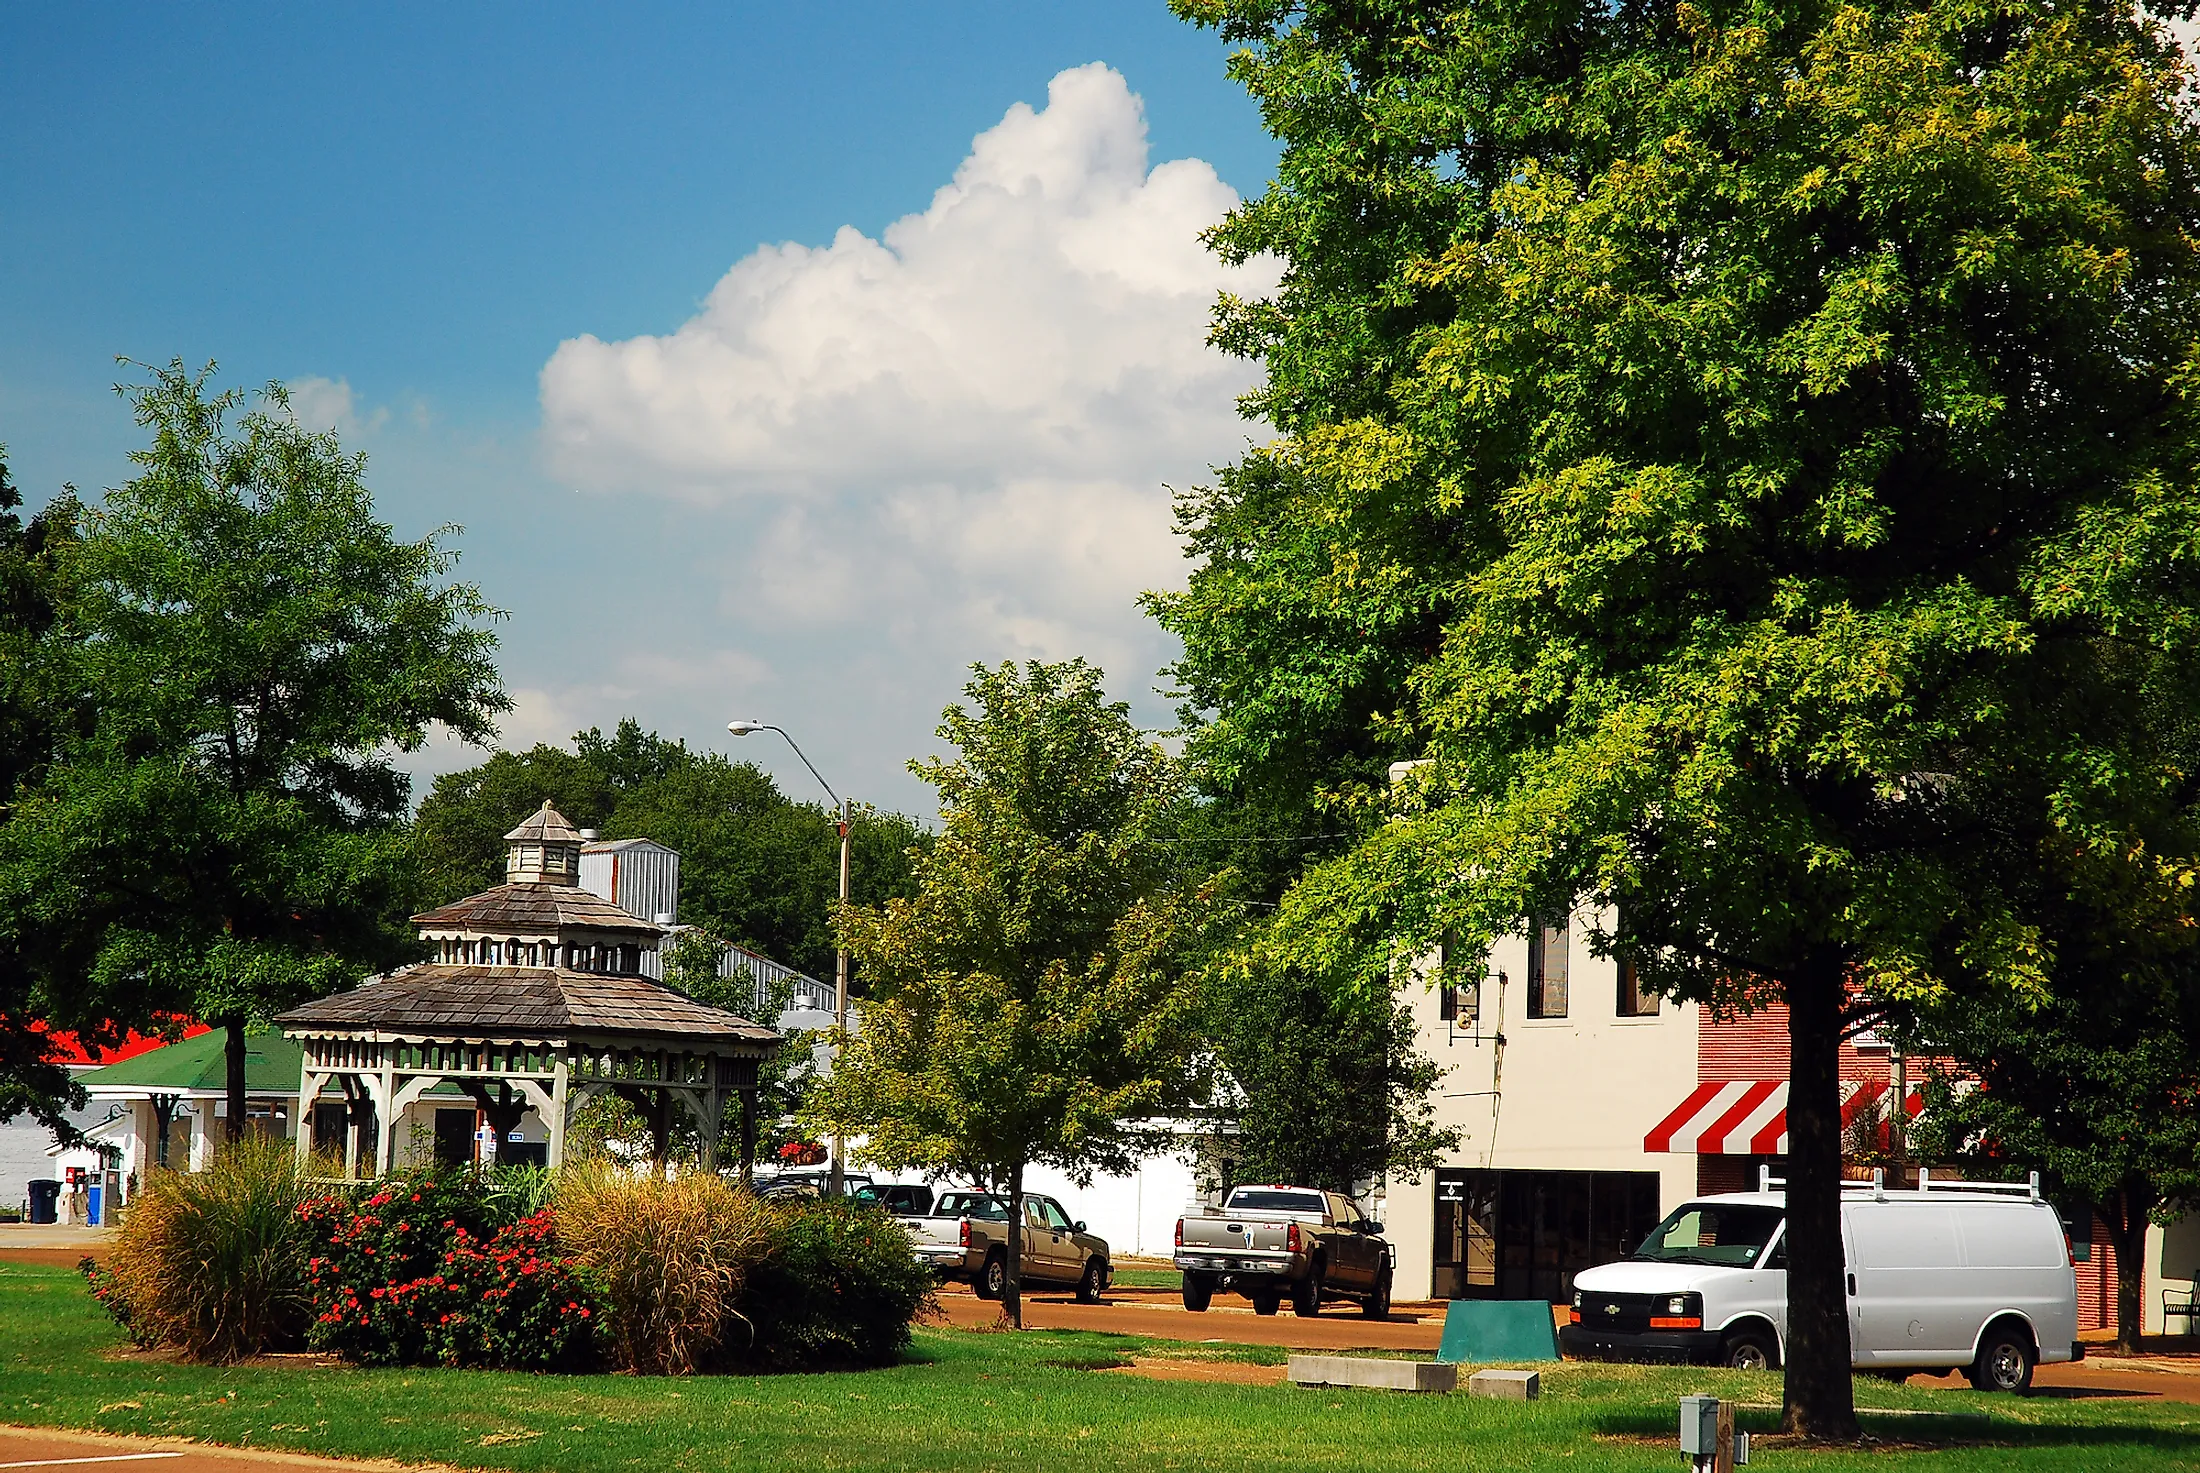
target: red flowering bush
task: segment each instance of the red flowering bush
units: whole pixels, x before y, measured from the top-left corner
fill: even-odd
[[[358,1193],[329,1193],[303,1203],[297,1211],[312,1237],[306,1277],[315,1315],[307,1336],[311,1346],[365,1364],[432,1364],[529,1369],[571,1364],[587,1357],[597,1313],[569,1263],[554,1251],[549,1211],[491,1228],[491,1204],[468,1176],[388,1179]]]

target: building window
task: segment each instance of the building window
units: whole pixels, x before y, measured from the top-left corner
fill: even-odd
[[[1438,950],[1439,978],[1438,989],[1439,1017],[1448,1022],[1470,1026],[1478,1022],[1481,984],[1479,976],[1470,978],[1453,972],[1453,947],[1448,939]]]
[[[1528,1014],[1531,1019],[1562,1019],[1568,1015],[1569,995],[1569,953],[1567,920],[1561,917],[1537,927],[1531,927],[1528,964]]]
[[[1624,1018],[1654,1017],[1659,1013],[1660,997],[1654,992],[1646,992],[1642,986],[1637,967],[1631,958],[1623,956],[1617,959],[1617,1016]]]

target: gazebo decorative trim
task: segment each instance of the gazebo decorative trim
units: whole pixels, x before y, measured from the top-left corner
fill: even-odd
[[[548,804],[508,837],[510,883],[413,918],[443,960],[404,968],[346,992],[292,1009],[276,1021],[302,1044],[299,1154],[310,1154],[309,1110],[332,1083],[346,1100],[345,1169],[356,1176],[368,1122],[392,1122],[436,1085],[447,1082],[464,1090],[503,1141],[531,1105],[548,1126],[548,1163],[561,1164],[573,1114],[590,1099],[609,1093],[630,1102],[650,1125],[654,1154],[662,1161],[673,1120],[683,1110],[696,1121],[704,1170],[716,1169],[725,1106],[737,1095],[741,1105],[743,1170],[752,1166],[758,1066],[781,1047],[778,1031],[707,1005],[639,974],[641,952],[656,949],[665,928],[625,913],[577,887],[580,835]],[[382,1175],[394,1166],[395,1128],[376,1129],[373,1171]]]

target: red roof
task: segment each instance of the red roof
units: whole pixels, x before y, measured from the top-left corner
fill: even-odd
[[[192,1021],[185,1022],[177,1040],[171,1040],[158,1035],[148,1036],[129,1029],[119,1045],[101,1048],[94,1054],[71,1032],[52,1032],[53,1046],[48,1056],[50,1061],[72,1068],[102,1066],[130,1059],[164,1046],[169,1042],[192,1038],[209,1031],[209,1025]],[[30,1026],[32,1032],[47,1032],[45,1024],[33,1022]]]

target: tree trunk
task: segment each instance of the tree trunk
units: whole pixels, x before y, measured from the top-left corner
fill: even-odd
[[[2108,1227],[2117,1258],[2115,1322],[2117,1334],[2116,1348],[2124,1354],[2140,1353],[2144,1322],[2144,1280],[2146,1243],[2153,1200],[2147,1188],[2126,1183],[2108,1202],[2101,1204],[2101,1216]]]
[[[1015,1329],[1022,1329],[1020,1289],[1021,1260],[1024,1237],[1024,1164],[1019,1161],[1012,1166],[1009,1174],[1006,1273],[1002,1303],[1002,1318]]]
[[[247,1127],[246,1082],[246,1047],[245,1018],[234,1014],[220,1020],[225,1032],[225,1087],[227,1116],[225,1137],[230,1143],[244,1139]]]
[[[1786,1194],[1788,1266],[1788,1332],[1781,1431],[1809,1439],[1855,1441],[1861,1436],[1854,1406],[1846,1270],[1840,1218],[1841,1167],[1839,1049],[1843,983],[1840,959],[1830,954],[1813,957],[1788,989],[1791,1061],[1787,1119],[1790,1148]]]

